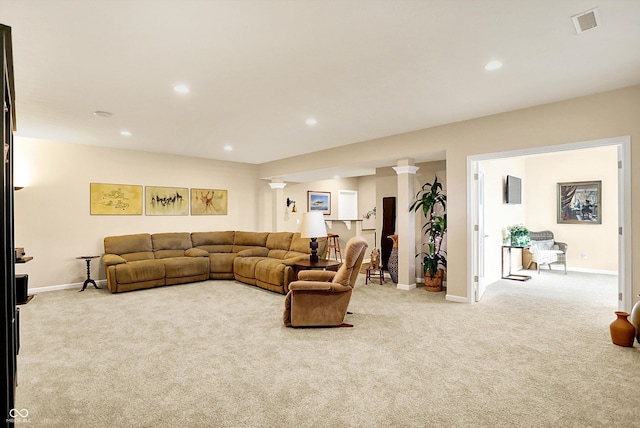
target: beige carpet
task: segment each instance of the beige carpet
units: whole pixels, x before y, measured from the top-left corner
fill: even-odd
[[[286,329],[281,322],[283,296],[231,281],[212,281],[111,295],[105,290],[65,290],[40,294],[21,309],[22,337],[16,407],[28,409],[29,415],[18,427],[501,427],[640,427],[640,347],[624,348],[611,344],[608,327],[615,318],[616,277],[572,273],[566,275],[544,272],[527,282],[502,281],[490,286],[482,303],[473,305],[445,302],[443,293],[427,293],[423,288],[399,292],[391,282],[365,285],[361,275],[346,320],[356,326],[348,329]]]

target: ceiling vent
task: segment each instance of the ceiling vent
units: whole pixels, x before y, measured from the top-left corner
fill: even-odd
[[[593,8],[593,9],[580,13],[571,17],[576,30],[577,34],[580,34],[586,31],[596,28],[600,25],[600,17],[599,13],[598,8]]]

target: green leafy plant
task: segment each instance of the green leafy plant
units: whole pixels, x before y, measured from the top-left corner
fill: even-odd
[[[425,276],[435,277],[439,268],[446,269],[447,263],[446,256],[446,252],[442,250],[442,242],[447,229],[446,202],[446,196],[443,190],[442,185],[435,176],[433,183],[425,183],[417,194],[415,200],[409,209],[416,212],[421,211],[424,217],[425,221],[422,227],[424,234],[427,238],[427,242],[423,244],[427,249],[415,256],[422,257],[424,272]]]
[[[509,236],[508,236],[510,245],[519,246],[525,246],[529,244],[530,240],[529,236],[530,234],[529,230],[522,224],[515,224],[517,225],[508,226],[507,229]]]

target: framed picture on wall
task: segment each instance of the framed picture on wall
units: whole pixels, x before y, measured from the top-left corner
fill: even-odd
[[[601,199],[602,195],[601,186],[601,181],[584,181],[580,182],[566,182],[557,184],[557,223],[576,224],[601,224],[602,220],[602,210]]]
[[[143,188],[142,185],[110,184],[99,183],[90,183],[90,215],[142,215]]]
[[[189,193],[188,188],[168,187],[145,186],[145,214],[149,216],[152,215],[183,215],[185,216],[189,214]]]
[[[203,189],[191,188],[191,215],[227,215],[228,205],[228,194],[227,190],[219,189]]]
[[[331,192],[308,191],[308,211],[320,211],[327,215],[331,214]]]

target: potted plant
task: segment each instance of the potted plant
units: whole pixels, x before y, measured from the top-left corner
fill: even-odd
[[[427,240],[424,244],[425,250],[415,256],[422,256],[422,261],[425,279],[425,287],[427,291],[441,291],[444,274],[447,265],[446,252],[442,250],[443,239],[447,229],[446,202],[446,196],[443,191],[442,185],[435,176],[433,183],[425,183],[417,194],[415,200],[410,207],[410,211],[422,211],[425,221],[422,227]]]
[[[510,245],[520,247],[525,247],[529,244],[530,240],[530,233],[528,229],[522,224],[518,224],[507,227],[509,243]]]

